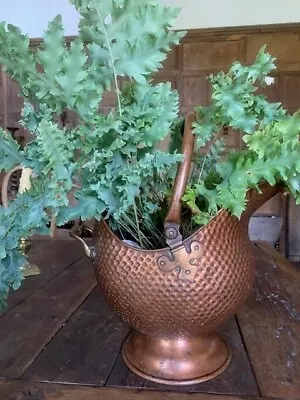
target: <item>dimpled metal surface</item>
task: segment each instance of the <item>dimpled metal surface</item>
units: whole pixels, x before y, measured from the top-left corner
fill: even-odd
[[[194,282],[184,281],[178,279],[176,271],[166,273],[159,270],[157,263],[158,258],[168,253],[169,249],[164,249],[152,251],[140,250],[127,245],[118,239],[104,222],[96,223],[94,234],[94,244],[98,253],[94,264],[97,280],[109,303],[124,321],[137,330],[148,335],[153,335],[165,338],[177,338],[197,335],[203,332],[210,331],[231,316],[245,300],[250,290],[254,276],[255,261],[251,243],[248,236],[248,224],[249,214],[239,220],[223,210],[208,224],[201,228],[183,242],[188,243],[194,240],[199,241],[203,248],[203,253]],[[275,194],[279,190],[275,188],[268,188],[261,194],[251,195],[248,210],[254,211],[251,202],[258,207]]]
[[[223,211],[205,227],[199,230],[185,242],[196,240],[203,245],[203,253],[194,282],[184,281],[178,279],[176,271],[165,273],[159,270],[157,263],[158,258],[167,253],[168,249],[153,251],[141,251],[123,244],[109,229],[104,223],[98,224],[94,233],[97,256],[95,263],[95,270],[98,282],[106,296],[109,303],[128,324],[137,330],[149,335],[156,335],[167,338],[193,336],[212,329],[229,317],[245,299],[252,284],[254,273],[254,258],[250,242],[243,226],[237,219]]]
[[[98,282],[110,305],[124,321],[137,330],[145,334],[174,339],[182,337],[195,336],[212,330],[232,315],[245,300],[250,290],[254,276],[255,262],[251,243],[248,236],[248,224],[249,216],[245,212],[245,217],[240,220],[232,216],[226,211],[222,210],[209,224],[201,228],[183,242],[188,244],[194,240],[199,241],[203,248],[203,253],[194,282],[178,280],[176,270],[166,273],[159,270],[157,263],[158,258],[168,253],[168,248],[154,251],[140,250],[132,247],[119,240],[104,222],[96,223],[94,234],[94,244],[97,252],[97,256],[93,263]],[[255,209],[261,205],[279,190],[275,188],[268,188],[261,194],[251,195],[248,210],[254,211],[250,203],[255,203]]]

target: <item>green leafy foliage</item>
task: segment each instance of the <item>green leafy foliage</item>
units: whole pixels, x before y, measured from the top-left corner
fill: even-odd
[[[104,206],[106,219],[111,216],[117,221],[131,207],[135,205],[135,198],[140,196],[144,193],[148,193],[145,199],[146,203],[150,202],[151,195],[154,185],[154,179],[160,183],[160,193],[170,182],[170,177],[174,175],[175,167],[181,156],[175,153],[162,152],[155,148],[156,144],[167,136],[173,121],[177,116],[178,110],[178,97],[176,92],[171,90],[170,84],[147,85],[129,84],[121,93],[121,104],[123,112],[121,118],[113,112],[106,116],[102,116],[98,119],[96,131],[87,130],[86,126],[79,127],[75,134],[77,142],[76,147],[84,149],[84,154],[80,155],[78,162],[81,166],[81,175],[78,179],[85,183],[77,190],[78,202],[76,209],[79,214],[82,209],[90,212],[84,212],[84,220],[101,214],[94,214],[95,208],[101,210]],[[63,223],[69,214],[67,210],[63,210],[59,215],[59,222]],[[98,200],[89,206],[92,197]]]
[[[280,103],[269,103],[264,95],[257,94],[258,88],[274,83],[270,73],[275,69],[274,58],[265,51],[264,46],[259,52],[254,63],[249,66],[244,66],[238,62],[234,62],[227,73],[221,72],[208,78],[212,88],[211,105],[196,107],[197,118],[194,127],[199,152],[195,158],[195,165],[189,186],[184,196],[183,200],[192,212],[194,221],[201,225],[206,224],[221,209],[226,209],[239,218],[246,207],[246,196],[249,188],[258,188],[259,183],[266,181],[272,185],[280,181],[285,183],[299,202],[299,183],[298,179],[299,157],[299,134],[300,130],[298,114],[291,116],[283,108]],[[244,151],[233,150],[226,155],[220,139],[220,134],[224,126],[231,128],[240,134],[247,147]],[[203,154],[202,147],[208,148]]]
[[[72,2],[81,16],[78,37],[69,44],[65,42],[63,24],[60,15],[50,22],[44,34],[42,45],[34,51],[30,46],[29,38],[21,33],[18,28],[4,23],[0,24],[0,63],[5,71],[19,83],[25,102],[20,123],[32,134],[30,142],[21,150],[9,134],[0,129],[0,169],[6,171],[19,164],[32,170],[31,189],[10,203],[7,209],[0,207],[0,297],[2,306],[10,287],[17,288],[22,280],[22,265],[24,261],[18,250],[20,239],[47,225],[51,215],[55,215],[59,224],[75,219],[104,218],[122,235],[127,234],[137,238],[142,246],[151,246],[151,242],[141,230],[144,225],[153,230],[152,220],[171,185],[180,155],[177,151],[163,152],[156,145],[169,134],[172,123],[178,116],[178,96],[169,84],[151,84],[151,75],[160,68],[172,46],[177,44],[184,33],[172,31],[172,25],[179,11],[162,5],[156,0],[73,0]],[[106,90],[116,90],[117,104],[107,115],[101,112],[101,101]],[[76,126],[62,126],[62,113],[75,112],[78,122]],[[71,192],[74,196],[77,205],[71,207],[69,200]],[[121,88],[119,84],[120,77],[129,82]]]
[[[29,88],[34,91],[35,82],[34,81],[37,76],[35,59],[33,53],[29,49],[30,42],[29,37],[22,35],[20,29],[12,25],[6,25],[3,21],[0,25],[0,41],[1,45],[0,58],[0,63],[4,71],[14,78],[17,82],[22,82],[22,91],[27,94]]]
[[[24,260],[18,250],[20,239],[38,231],[45,231],[52,214],[56,217],[58,225],[79,218],[84,221],[90,218],[105,219],[121,239],[135,240],[143,248],[156,248],[164,245],[163,225],[178,163],[183,158],[180,153],[183,129],[183,119],[178,117],[179,105],[178,93],[168,84],[153,84],[152,76],[161,66],[172,46],[177,44],[184,33],[172,31],[172,24],[179,11],[163,6],[156,0],[70,0],[80,14],[79,35],[69,44],[65,42],[61,16],[56,17],[45,31],[42,46],[34,52],[30,47],[28,39],[18,28],[0,23],[0,64],[20,85],[25,102],[20,123],[32,134],[30,142],[22,150],[6,131],[0,130],[0,170],[8,170],[19,164],[32,170],[31,188],[11,202],[7,210],[0,206],[0,306],[3,306],[10,288],[16,289],[22,281],[22,267]],[[193,128],[198,141],[193,156],[193,169],[183,201],[183,234],[188,235],[196,226],[208,223],[220,209],[226,209],[239,218],[246,207],[246,192],[265,181],[272,185],[282,181],[300,204],[300,168],[299,147],[300,115],[290,115],[277,103],[270,103],[256,90],[273,82],[270,73],[275,69],[274,60],[262,47],[253,65],[245,66],[236,61],[227,73],[221,72],[208,78],[212,88],[210,105],[196,107],[197,118]],[[246,146],[244,150],[227,152],[221,135],[224,125],[239,132]],[[115,91],[117,104],[107,113],[101,112],[101,103],[106,90]],[[63,126],[62,113],[75,113],[77,118],[75,126]],[[161,151],[160,146],[170,132],[170,145],[167,151]],[[69,203],[71,193],[74,197],[75,205]]]
[[[259,189],[259,184],[266,181],[272,186],[279,182],[284,182],[299,203],[300,199],[300,184],[299,180],[300,158],[300,143],[299,139],[300,127],[300,115],[297,113],[279,121],[271,124],[262,129],[243,137],[248,146],[247,150],[239,151],[232,151],[224,160],[219,162],[210,172],[213,176],[208,175],[206,180],[196,182],[189,187],[183,199],[192,210],[198,223],[205,224],[221,209],[226,209],[239,218],[247,206],[246,197],[249,188]],[[205,206],[200,209],[197,204],[201,199]]]
[[[128,77],[142,84],[146,84],[146,77],[160,68],[171,45],[178,43],[183,34],[169,30],[179,10],[161,6],[158,1],[128,0],[122,2],[113,0],[102,2],[96,0],[86,1],[80,1],[74,0],[73,3],[82,16],[80,24],[80,36],[88,45],[90,51],[92,63],[95,67],[97,83],[105,88],[109,86],[115,75]]]
[[[20,285],[23,279],[22,268],[25,262],[24,256],[18,251],[19,243],[21,238],[26,238],[33,233],[39,231],[44,233],[48,219],[45,210],[47,200],[44,196],[37,197],[33,197],[26,192],[14,200],[8,208],[0,207],[0,309],[5,308],[5,301],[8,295],[11,286],[15,291]]]
[[[199,147],[204,146],[225,125],[246,134],[252,134],[257,128],[261,129],[271,122],[280,120],[284,118],[285,112],[280,103],[269,103],[264,95],[256,94],[258,86],[264,87],[273,79],[268,75],[275,69],[274,58],[265,52],[265,46],[259,52],[255,61],[251,66],[244,66],[237,62],[232,65],[227,73],[222,72],[210,76],[209,80],[212,90],[210,106],[200,106],[196,108],[197,114],[197,120],[195,124],[194,131],[197,137]]]
[[[0,171],[6,171],[11,169],[20,163],[22,157],[19,152],[20,147],[16,141],[12,138],[11,134],[6,132],[0,128]]]

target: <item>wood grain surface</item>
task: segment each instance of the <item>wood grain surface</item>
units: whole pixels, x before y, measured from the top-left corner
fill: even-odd
[[[96,288],[63,328],[58,333],[46,347],[25,373],[23,378],[36,380],[99,385],[100,386],[104,385],[107,380],[118,355],[123,341],[127,335],[129,328],[124,324],[120,320],[114,312],[109,307],[101,296],[100,290]]]
[[[23,373],[52,338],[94,288],[96,284],[95,276],[85,258],[72,265],[64,271],[57,277],[41,288],[7,313],[0,320],[0,376],[4,377],[17,378]]]
[[[257,271],[255,284],[251,294],[246,303],[238,315],[238,320],[246,348],[249,354],[262,395],[268,397],[277,397],[287,399],[300,398],[300,288],[293,276],[284,273],[274,260],[277,256],[269,258],[256,246],[257,266]]]
[[[234,396],[216,395],[212,394],[184,393],[172,393],[147,391],[131,389],[132,390],[124,390],[104,387],[100,388],[75,385],[67,385],[48,383],[42,383],[26,381],[0,381],[0,398],[4,400],[246,400],[246,397]],[[259,399],[252,397],[252,400],[257,400]],[[267,400],[261,398],[260,400]]]
[[[41,274],[24,279],[20,288],[16,291],[11,292],[8,297],[7,308],[3,314],[7,312],[25,299],[38,289],[42,287],[52,279],[59,275],[64,270],[85,256],[81,245],[74,240],[70,241],[56,241],[48,239],[33,240],[29,253],[30,262],[34,264],[40,268]],[[86,258],[87,267],[89,266],[89,262]]]

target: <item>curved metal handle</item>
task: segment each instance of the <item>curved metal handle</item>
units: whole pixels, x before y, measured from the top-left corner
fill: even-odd
[[[23,167],[20,165],[18,165],[5,174],[2,184],[1,191],[1,196],[2,204],[4,208],[8,208],[8,187],[9,181],[13,173],[19,170],[23,170]]]
[[[69,235],[76,240],[80,242],[83,246],[86,256],[92,260],[93,261],[95,260],[97,255],[96,250],[94,247],[89,247],[85,241],[79,236],[81,232],[77,227],[75,227],[70,230]],[[93,233],[92,229],[90,228],[85,228],[88,230],[92,233]]]
[[[168,213],[164,225],[166,240],[168,245],[172,248],[176,247],[182,243],[182,237],[179,231],[180,225],[182,204],[181,199],[185,191],[189,175],[195,139],[192,129],[195,121],[195,113],[189,113],[186,117],[183,136],[182,151],[184,158],[178,168],[174,185]]]

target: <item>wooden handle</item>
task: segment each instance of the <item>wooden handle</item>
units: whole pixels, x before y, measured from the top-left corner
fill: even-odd
[[[186,118],[185,123],[182,147],[183,159],[178,168],[174,185],[168,213],[165,222],[165,234],[167,242],[170,247],[176,247],[182,240],[179,230],[181,219],[181,212],[182,206],[181,199],[184,194],[189,176],[195,139],[193,132],[193,124],[195,121],[195,113],[189,113]]]

